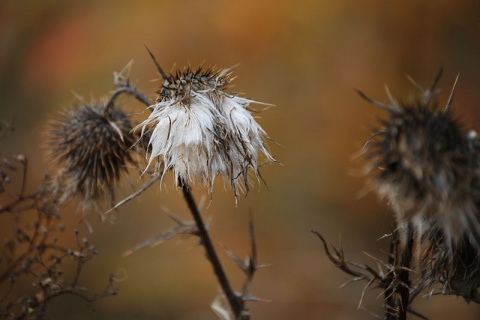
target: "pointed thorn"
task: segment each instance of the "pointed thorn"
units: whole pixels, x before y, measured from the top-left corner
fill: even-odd
[[[112,127],[118,134],[122,142],[124,142],[124,138],[121,130],[120,129],[114,122],[110,121],[109,122],[109,123]]]
[[[422,96],[425,104],[427,105],[430,101],[431,98],[439,93],[439,89],[435,89],[442,75],[443,71],[443,67],[440,67],[430,85],[427,90],[425,89],[421,86],[412,78],[408,75],[406,75],[407,78],[414,86],[419,92]]]
[[[224,244],[221,244],[222,248],[223,247],[227,254],[235,263],[243,272],[247,273],[248,271],[248,265],[239,257],[232,251],[227,248]]]
[[[453,100],[456,86],[459,79],[459,74],[457,74],[457,76],[453,85],[451,92],[444,110],[444,114],[446,114],[450,113],[452,102],[453,104]]]
[[[80,101],[84,106],[88,106],[88,104],[84,98],[85,97],[83,97],[77,93],[73,91],[72,92],[72,93],[76,99]]]
[[[433,93],[443,73],[443,66],[441,66],[437,72],[428,90],[429,92]]]
[[[119,86],[128,86],[129,84],[129,76],[131,67],[133,64],[134,60],[132,58],[120,72],[113,72],[114,81],[114,85]]]
[[[252,212],[250,212],[249,219],[249,229],[251,245],[251,260],[252,260],[254,264],[256,264],[257,258],[256,238],[255,237],[254,228],[253,217]]]
[[[157,68],[157,69],[161,75],[164,80],[171,80],[171,76],[164,72],[164,70],[163,70],[153,54],[146,45],[145,47],[148,52],[150,56],[154,62]]]
[[[423,94],[425,90],[411,77],[407,74],[406,76],[409,82],[411,82],[416,89],[421,93]]]
[[[357,89],[356,88],[357,93],[365,100],[377,107],[387,110],[389,112],[394,113],[397,111],[394,106],[384,104],[378,101],[374,100],[370,98],[363,92]]]
[[[429,103],[431,98],[437,94],[440,91],[435,89],[442,75],[443,71],[443,67],[440,67],[435,76],[428,90],[423,93],[424,97],[424,103],[427,104]]]
[[[389,100],[390,104],[396,111],[400,111],[400,108],[398,102],[396,100],[392,95],[387,84],[385,84],[385,91]]]
[[[172,213],[170,212],[166,212],[167,216],[175,222],[178,226],[182,226],[186,225],[185,221],[181,220],[181,219]]]
[[[249,291],[241,296],[242,301],[260,302],[271,302],[271,300],[267,299],[263,299],[252,295]]]

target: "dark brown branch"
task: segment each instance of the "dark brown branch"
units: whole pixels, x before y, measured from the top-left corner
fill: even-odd
[[[13,200],[11,202],[4,206],[0,206],[0,214],[7,212],[22,212],[26,210],[31,209],[31,206],[30,206],[23,208],[17,208],[18,205],[22,204],[26,201],[30,200],[34,200],[37,196],[39,192],[37,192],[24,196],[23,194],[18,196]]]
[[[144,104],[148,107],[152,105],[148,98],[134,87],[130,85],[129,74],[128,76],[129,70],[133,61],[130,61],[124,68],[120,73],[114,72],[114,84],[117,88],[112,94],[109,99],[106,105],[105,114],[109,115],[116,99],[122,94],[125,93],[134,97],[139,101]]]
[[[360,280],[366,280],[367,282],[371,281],[372,277],[376,278],[381,279],[381,278],[377,272],[370,268],[362,265],[361,267],[359,264],[351,264],[358,268],[362,268],[367,271],[372,275],[370,276],[361,272],[356,271],[350,267],[344,257],[343,248],[337,249],[332,246],[332,250],[335,250],[335,255],[332,254],[328,245],[326,241],[322,235],[318,232],[314,230],[310,231],[315,234],[322,241],[324,248],[326,254],[330,261],[338,268],[347,274],[351,275]]]
[[[384,308],[386,316],[384,317],[388,320],[392,315],[389,310],[395,309],[395,288],[390,284],[394,283],[396,275],[393,268],[390,273],[389,271],[386,276],[386,281],[388,284],[384,292]],[[399,242],[397,231],[393,231],[390,243],[389,255],[387,260],[389,265],[393,266],[396,261],[397,250]]]
[[[406,320],[409,307],[410,299],[410,269],[413,256],[412,251],[413,251],[414,237],[413,227],[408,223],[407,230],[407,242],[403,251],[402,256],[398,279],[399,277],[398,287],[397,291],[400,295],[399,315],[398,318],[400,320]]]
[[[384,295],[385,320],[406,320],[409,313],[417,315],[419,314],[409,308],[412,301],[411,296],[411,283],[410,278],[411,266],[413,255],[414,236],[413,227],[409,224],[406,231],[406,242],[403,248],[399,238],[397,229],[395,226],[392,236],[390,247],[390,251],[388,259],[388,263],[393,266],[393,270],[387,274],[387,278],[386,282],[388,285],[385,290]]]
[[[233,314],[234,314],[236,319],[240,319],[244,308],[244,301],[236,295],[233,291],[212,243],[200,213],[195,202],[188,185],[186,182],[180,181],[180,183],[184,197],[192,214],[198,229],[198,235],[204,248],[205,248],[207,257],[211,264],[214,270],[214,272],[223,291],[228,301]]]
[[[146,97],[140,92],[135,88],[130,86],[123,86],[118,88],[113,92],[106,105],[106,109],[109,110],[113,107],[115,101],[121,94],[125,93],[134,97],[139,101],[144,104],[148,107],[152,105],[151,104],[147,97]]]
[[[384,289],[384,307],[386,320],[406,320],[407,314],[412,314],[427,319],[414,310],[411,310],[410,305],[412,301],[410,292],[411,288],[410,276],[413,253],[414,236],[412,227],[408,225],[407,232],[407,242],[399,257],[399,249],[401,245],[397,231],[393,231],[390,246],[390,250],[387,263],[366,254],[386,269],[385,275],[382,271],[377,272],[368,265],[347,261],[345,258],[342,246],[338,249],[328,244],[324,238],[318,231],[311,230],[322,241],[325,253],[331,262],[339,269],[345,273],[354,277],[350,282],[364,281],[367,283],[362,292],[360,304],[367,289],[373,286]]]

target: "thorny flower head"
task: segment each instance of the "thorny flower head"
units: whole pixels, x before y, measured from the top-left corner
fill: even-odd
[[[416,225],[418,231],[422,234],[422,230],[431,225],[441,229],[447,238],[454,241],[461,239],[467,231],[472,236],[478,236],[478,230],[470,228],[478,226],[477,211],[472,194],[473,154],[470,150],[468,140],[453,117],[450,107],[452,98],[444,109],[438,106],[434,98],[436,93],[435,86],[438,80],[438,75],[431,88],[421,92],[424,98],[412,103],[397,103],[392,97],[388,105],[367,99],[388,111],[390,117],[382,122],[382,127],[376,131],[367,147],[366,157],[370,162],[369,170],[379,169],[375,178],[375,182],[380,194],[389,198],[400,225],[410,222]]]
[[[248,173],[250,169],[259,179],[259,153],[263,154],[267,161],[275,161],[265,147],[263,140],[267,135],[251,115],[249,106],[253,101],[225,91],[232,79],[231,69],[207,68],[201,66],[194,71],[189,67],[171,74],[166,74],[157,63],[158,68],[163,78],[163,84],[158,93],[157,102],[151,106],[152,114],[138,126],[142,128],[142,136],[149,132],[151,136],[149,142],[150,153],[149,166],[154,162],[162,177],[167,171],[172,170],[177,183],[187,183],[195,181],[208,187],[211,193],[215,177],[220,174],[231,186],[237,197],[239,191],[248,191],[249,185]]]
[[[477,253],[480,248],[480,193],[480,170],[479,145],[475,134],[472,130],[467,135],[452,115],[453,89],[445,107],[440,107],[435,99],[438,92],[435,88],[441,74],[439,71],[429,89],[425,90],[412,81],[421,94],[421,98],[411,103],[399,103],[389,95],[390,101],[388,105],[373,100],[361,93],[364,98],[377,106],[387,110],[389,117],[381,122],[381,128],[375,131],[366,148],[366,157],[369,162],[368,171],[376,171],[374,182],[379,194],[388,198],[394,210],[400,234],[405,230],[407,225],[413,226],[418,240],[419,252],[423,253],[420,261],[425,283],[428,287],[437,281],[444,285],[443,293],[459,295],[470,301],[475,300],[480,301],[476,289],[480,284],[479,257]],[[469,283],[468,289],[464,286]]]
[[[93,102],[89,104],[83,101],[81,106],[76,106],[61,113],[56,120],[51,121],[48,143],[49,151],[56,165],[60,167],[57,178],[63,190],[65,199],[73,195],[80,195],[84,209],[93,205],[97,206],[99,202],[108,198],[113,201],[114,187],[121,177],[127,170],[127,165],[134,162],[131,156],[127,151],[133,145],[134,140],[130,133],[132,126],[128,117],[121,109],[113,104],[109,106]]]

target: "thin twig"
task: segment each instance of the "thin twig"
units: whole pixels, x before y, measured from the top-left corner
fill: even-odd
[[[26,157],[22,155],[19,155],[16,157],[18,162],[22,163],[23,167],[22,176],[22,183],[20,191],[20,196],[18,197],[23,199],[26,186],[27,172],[27,165],[28,163]]]
[[[118,87],[112,94],[107,102],[105,112],[108,116],[111,111],[111,108],[113,108],[115,100],[122,94],[125,93],[130,95],[134,97],[139,101],[144,104],[148,107],[152,105],[148,98],[134,87],[130,85],[129,74],[130,68],[132,64],[133,60],[132,60],[118,73],[114,71],[114,85]]]
[[[128,196],[116,204],[111,208],[105,212],[105,214],[109,213],[114,210],[115,210],[126,203],[133,199],[145,191],[151,186],[153,185],[153,183],[161,178],[159,175],[158,175],[153,174],[151,177],[140,189]]]
[[[152,105],[151,104],[147,97],[146,97],[140,92],[135,88],[130,86],[123,86],[118,88],[113,92],[106,105],[108,110],[110,108],[114,105],[115,100],[123,93],[125,93],[131,95],[144,104],[148,107]]]
[[[198,235],[197,229],[194,223],[189,221],[183,221],[171,215],[170,216],[176,223],[176,225],[142,242],[137,244],[132,248],[124,252],[122,256],[127,256],[132,254],[137,251],[138,251],[147,247],[153,247],[180,234],[191,235]]]

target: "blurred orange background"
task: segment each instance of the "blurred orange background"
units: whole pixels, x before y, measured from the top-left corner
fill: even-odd
[[[442,102],[446,101],[456,75],[460,74],[454,105],[455,112],[468,128],[480,130],[480,2],[472,0],[355,1],[351,0],[259,1],[184,0],[180,1],[83,1],[63,0],[25,1],[3,0],[0,5],[0,120],[13,120],[17,131],[0,141],[2,154],[24,153],[30,160],[29,188],[34,188],[50,168],[41,148],[45,127],[50,117],[75,101],[72,91],[89,99],[105,97],[112,88],[112,72],[121,70],[132,58],[131,80],[153,100],[159,81],[155,67],[144,48],[148,46],[165,70],[190,63],[194,68],[200,64],[228,67],[238,64],[234,89],[249,98],[276,105],[261,114],[259,122],[276,143],[269,142],[271,153],[283,164],[266,166],[261,170],[269,188],[259,185],[235,206],[233,193],[218,182],[211,202],[203,211],[211,219],[210,230],[216,244],[222,243],[242,257],[248,254],[248,213],[253,212],[260,260],[270,266],[259,271],[253,283],[253,294],[272,302],[249,304],[254,319],[373,319],[369,312],[357,309],[363,285],[358,283],[338,288],[350,278],[338,270],[326,259],[320,242],[309,230],[316,229],[336,245],[340,234],[348,259],[376,265],[363,251],[383,259],[388,242],[378,239],[390,231],[390,212],[387,204],[371,193],[360,197],[366,185],[366,178],[358,174],[365,163],[355,157],[382,113],[358,97],[354,89],[360,89],[376,100],[385,101],[384,83],[396,97],[409,97],[414,90],[404,75],[409,75],[426,87],[440,66],[445,66],[440,86],[445,89],[440,96]],[[195,239],[178,239],[122,257],[123,251],[173,225],[163,207],[188,220],[189,214],[180,194],[173,186],[172,177],[166,177],[164,187],[154,186],[140,197],[120,209],[115,224],[105,223],[93,213],[87,217],[95,231],[89,237],[100,253],[85,269],[80,282],[93,291],[102,289],[110,274],[120,272],[123,278],[118,296],[95,303],[95,314],[78,298],[63,297],[53,301],[47,314],[53,319],[217,319],[209,307],[217,293],[217,285],[211,268]],[[436,296],[431,299],[418,298],[413,308],[432,319],[479,319],[480,306],[466,303],[461,298]],[[239,291],[244,277],[218,244],[218,251],[235,288]],[[366,293],[362,308],[377,314],[382,312],[382,295],[374,290]],[[73,204],[61,214],[70,231],[79,225],[82,216]],[[141,112],[144,108],[129,98],[123,100],[128,112]],[[207,193],[199,187],[193,190],[197,200]],[[128,195],[133,189],[127,183],[119,195]],[[81,231],[88,234],[85,226],[80,224]]]

